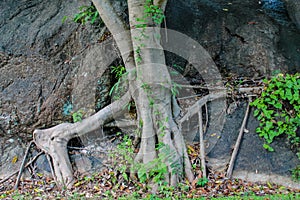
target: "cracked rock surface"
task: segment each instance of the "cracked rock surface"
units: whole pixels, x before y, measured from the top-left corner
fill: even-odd
[[[2,0],[0,4],[0,132],[1,159],[0,168],[5,165],[11,169],[15,169],[11,161],[14,156],[18,154],[20,159],[24,151],[16,138],[21,138],[26,141],[31,139],[33,129],[49,127],[66,121],[70,121],[72,117],[63,115],[65,109],[79,109],[88,102],[83,99],[89,99],[87,108],[92,110],[96,103],[99,110],[105,103],[111,80],[107,71],[102,79],[96,79],[92,76],[86,81],[86,68],[92,74],[97,75],[97,62],[102,61],[101,54],[95,60],[92,55],[97,55],[97,43],[100,37],[101,28],[96,28],[88,24],[81,26],[70,21],[62,23],[63,16],[73,16],[81,5],[90,5],[87,0],[74,1],[70,0],[61,1],[23,0],[18,1]],[[166,12],[167,28],[173,29],[183,33],[196,40],[208,51],[224,76],[259,77],[267,75],[278,69],[291,72],[299,71],[300,61],[299,0],[286,0],[287,11],[281,13],[286,23],[282,24],[270,14],[271,10],[266,11],[258,1],[248,0],[233,0],[230,4],[224,0],[183,1],[179,0],[169,0]],[[256,123],[253,119],[251,126],[250,133],[246,135],[237,161],[236,170],[251,172],[255,172],[254,163],[266,163],[257,171],[271,174],[288,175],[296,157],[285,148],[281,159],[262,151],[261,141],[254,132]],[[214,158],[227,158],[238,132],[239,124],[244,109],[237,109],[234,117],[230,116],[221,138],[210,156]],[[192,69],[184,71],[187,79],[196,84],[200,82],[201,76]],[[177,64],[184,67],[187,63],[172,55],[167,55],[169,65]],[[115,1],[118,12],[125,18],[124,10],[124,1]],[[84,91],[85,85],[89,81],[95,83],[92,92]],[[1,170],[0,177],[4,176],[9,171]],[[289,164],[286,168],[280,167],[285,161]],[[249,154],[262,156],[252,158],[248,157]],[[77,101],[78,105],[71,104]],[[278,146],[282,146],[279,141]]]

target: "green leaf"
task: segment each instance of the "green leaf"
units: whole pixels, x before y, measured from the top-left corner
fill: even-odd
[[[282,82],[278,81],[277,80],[276,85],[278,88],[281,88],[282,84],[283,86]]]
[[[263,132],[262,131],[260,127],[258,127],[257,129],[256,127],[256,132],[259,133]]]
[[[290,80],[288,80],[286,84],[286,85],[288,88],[292,88],[293,86],[293,82]]]
[[[254,115],[253,113],[254,117],[259,116],[257,115],[261,112],[257,109],[255,110],[254,111]]]
[[[68,19],[68,16],[64,16],[62,20],[62,24],[63,23]]]
[[[293,95],[290,88],[287,88],[286,91],[286,97],[288,100],[292,100],[293,99]]]
[[[278,126],[280,126],[284,124],[284,122],[280,121],[277,122]]]
[[[272,129],[273,127],[273,122],[272,121],[268,121],[267,120],[265,129],[268,130]]]
[[[279,92],[280,97],[284,100],[286,99],[285,94],[283,89],[280,89]]]
[[[266,144],[264,144],[263,147],[267,150],[273,152],[274,150],[270,145]]]
[[[127,181],[128,181],[128,177],[127,173],[123,172],[125,173],[122,173],[123,178]]]
[[[280,102],[276,102],[278,103],[274,104],[274,107],[278,109],[282,109],[282,104]]]

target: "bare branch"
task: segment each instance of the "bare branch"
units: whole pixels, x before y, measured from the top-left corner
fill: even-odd
[[[31,141],[28,146],[25,153],[24,157],[21,164],[17,179],[15,184],[14,189],[17,189],[18,186],[20,181],[21,176],[23,171],[27,156],[29,152],[31,146],[33,142],[34,141]]]
[[[210,94],[209,94],[205,96],[196,102],[196,103],[189,107],[187,113],[180,119],[178,123],[181,124],[185,121],[187,120],[192,116],[198,112],[200,107],[201,107],[208,102],[213,100],[226,97],[226,92],[224,91],[219,92]]]
[[[251,97],[249,97],[249,101],[248,103],[246,112],[242,123],[238,137],[235,145],[234,150],[232,154],[231,158],[227,172],[227,177],[231,179],[233,168],[235,161],[239,148],[243,135],[248,117],[249,111],[250,109]]]
[[[199,126],[200,142],[200,153],[201,165],[203,177],[207,178],[206,169],[205,156],[205,152],[204,135],[203,126],[202,111],[202,107],[199,107],[199,111],[201,112],[198,113],[199,121]]]
[[[44,153],[45,152],[40,152],[26,164],[24,168],[26,168],[34,162],[38,157]],[[6,181],[12,177],[12,176],[16,175],[19,171],[20,170],[17,170],[15,171],[9,175],[5,178],[0,181],[0,184],[4,183]]]

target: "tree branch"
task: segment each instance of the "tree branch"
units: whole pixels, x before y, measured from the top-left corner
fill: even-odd
[[[235,161],[239,148],[243,135],[247,121],[250,108],[251,98],[252,97],[249,97],[249,101],[248,103],[246,112],[241,126],[237,140],[231,158],[227,172],[227,177],[230,178],[231,178],[234,165]]]
[[[189,107],[187,113],[180,119],[178,123],[181,124],[199,111],[198,107],[199,108],[200,108],[205,104],[210,101],[217,99],[226,97],[226,92],[224,91],[219,92],[210,94],[209,94],[205,96],[196,102],[196,103]]]
[[[12,176],[16,175],[19,171],[20,170],[17,170],[15,171],[9,175],[5,178],[0,181],[0,184],[4,183],[6,181],[12,177]],[[36,160],[40,155],[44,153],[45,152],[39,152],[38,154],[25,165],[24,168],[26,168]]]
[[[198,113],[199,123],[199,127],[200,143],[200,152],[201,168],[203,176],[204,177],[206,178],[207,177],[206,170],[205,156],[205,152],[204,135],[203,126],[202,111],[202,107],[199,107],[199,111],[201,112]]]
[[[119,17],[111,4],[109,0],[92,0],[95,6],[98,11],[101,18],[109,30],[112,34],[121,53],[123,61],[128,72],[130,69],[134,69],[135,67],[131,53],[133,49],[132,44],[130,31],[128,31],[126,23]]]
[[[33,142],[34,141],[31,141],[28,146],[25,153],[24,157],[21,164],[17,179],[15,184],[14,189],[17,189],[18,186],[20,181],[21,176],[23,171],[27,156],[29,152],[31,146]]]
[[[109,0],[92,0],[93,3],[98,11],[101,18],[112,34],[112,35],[116,35],[120,33],[125,32],[127,29],[126,23],[119,17],[111,4]]]

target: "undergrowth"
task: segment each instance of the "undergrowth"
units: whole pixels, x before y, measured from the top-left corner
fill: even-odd
[[[266,149],[270,151],[275,151],[271,145],[275,138],[277,138],[280,136],[284,136],[288,141],[291,145],[291,148],[296,151],[298,157],[300,160],[300,138],[298,134],[297,135],[297,130],[300,126],[300,100],[299,96],[300,84],[300,74],[298,73],[293,75],[289,74],[284,74],[280,74],[273,76],[270,80],[266,79],[263,81],[265,85],[260,97],[250,104],[255,107],[254,115],[260,121],[259,126],[256,130],[260,137],[264,138],[265,144],[262,146]],[[297,166],[292,173],[294,179],[300,181],[300,166]]]

